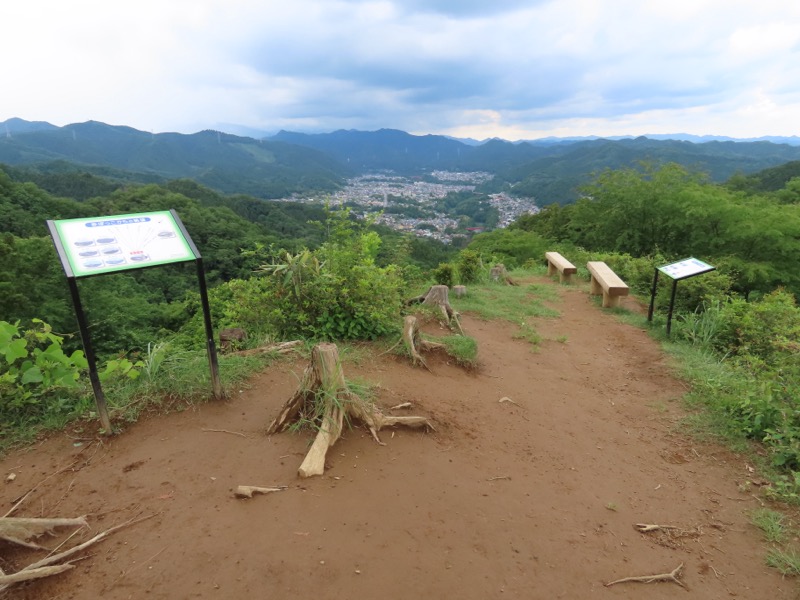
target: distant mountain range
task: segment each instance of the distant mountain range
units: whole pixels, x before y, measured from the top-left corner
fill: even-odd
[[[108,175],[108,168],[137,174],[142,181],[188,178],[225,193],[241,193],[263,198],[279,198],[295,193],[329,192],[341,186],[347,176],[387,169],[404,175],[420,175],[435,170],[488,171],[496,177],[484,190],[506,189],[536,198],[541,204],[572,201],[577,195],[577,187],[588,180],[593,173],[604,169],[626,167],[645,160],[654,163],[675,162],[707,173],[713,181],[723,181],[736,173],[748,174],[800,159],[800,137],[768,138],[757,141],[733,141],[726,138],[689,136],[685,134],[617,138],[549,138],[516,142],[494,139],[482,141],[460,140],[438,135],[419,136],[392,129],[373,131],[342,130],[323,134],[309,134],[281,131],[271,137],[259,139],[208,130],[192,134],[164,133],[154,134],[122,126],[115,126],[93,121],[60,127],[44,122],[31,122],[16,118],[0,123],[0,162],[12,165],[44,165],[58,161],[76,163],[88,171]]]
[[[258,140],[209,130],[189,135],[174,133],[154,134],[123,126],[114,126],[94,121],[58,127],[47,123],[10,119],[0,124],[0,162],[15,166],[26,165],[42,165],[58,161],[67,161],[85,166],[87,171],[107,173],[101,169],[109,167],[138,174],[146,181],[188,178],[225,193],[241,193],[263,198],[279,198],[311,189],[331,191],[339,188],[350,171],[334,158],[312,149],[275,141]]]

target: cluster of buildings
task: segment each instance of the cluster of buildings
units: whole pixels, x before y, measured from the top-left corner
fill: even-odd
[[[491,179],[491,173],[481,172],[434,171],[424,179],[398,176],[391,173],[374,173],[349,179],[345,188],[335,193],[329,200],[332,205],[354,205],[363,211],[361,215],[383,211],[393,205],[393,199],[401,198],[404,205],[412,204],[426,213],[422,218],[404,215],[402,210],[382,213],[376,221],[397,230],[450,243],[454,235],[462,235],[483,231],[479,226],[465,231],[458,220],[436,210],[436,202],[452,192],[473,192],[477,185]],[[487,196],[487,202],[499,212],[498,227],[506,227],[522,214],[528,213],[535,214],[539,209],[532,198],[517,198],[503,192]],[[287,199],[293,201],[303,201],[296,198]],[[313,198],[305,202],[315,202]]]

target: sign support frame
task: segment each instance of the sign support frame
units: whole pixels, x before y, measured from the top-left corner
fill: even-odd
[[[678,282],[698,275],[716,270],[716,268],[703,262],[693,258],[690,258],[674,263],[655,268],[653,281],[651,289],[651,297],[648,312],[648,322],[652,322],[658,281],[660,272],[663,272],[673,280],[667,320],[666,331],[668,337],[671,333],[671,327]]]
[[[73,270],[59,230],[54,220],[47,220],[46,223],[67,279],[68,287],[78,323],[79,331],[88,365],[89,376],[101,425],[107,435],[114,434],[108,411],[107,403],[98,374],[96,357],[92,343],[87,319],[81,300],[77,281],[78,277],[99,276],[119,271],[105,272],[78,276]],[[211,375],[213,398],[218,400],[224,397],[219,374],[219,368],[215,343],[202,256],[190,236],[175,210],[170,208],[169,212],[193,254],[192,258],[180,259],[173,262],[195,262],[206,336],[206,347]],[[143,264],[136,269],[150,268],[163,265],[163,262],[158,264]],[[114,217],[99,217],[98,219],[110,219]]]

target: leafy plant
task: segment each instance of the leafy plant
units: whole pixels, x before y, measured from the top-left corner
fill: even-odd
[[[365,229],[366,225],[353,221],[346,211],[328,212],[324,226],[329,238],[316,250],[304,250],[295,254],[281,252],[271,263],[263,265],[257,271],[268,275],[259,283],[236,283],[228,311],[232,314],[246,315],[261,331],[268,330],[279,337],[297,336],[315,339],[373,339],[397,331],[405,287],[402,270],[393,265],[379,267],[375,262],[382,240],[376,233]]]
[[[0,320],[0,354],[4,358],[0,363],[0,388],[2,399],[0,406],[0,411],[9,414],[22,414],[46,410],[47,400],[65,390],[81,392],[79,381],[81,370],[88,366],[82,351],[76,350],[68,355],[63,351],[62,344],[63,338],[53,333],[50,325],[39,319],[34,319],[32,328],[25,330],[20,329],[18,322],[13,324]]]
[[[460,283],[465,284],[475,283],[480,279],[482,267],[482,262],[479,254],[475,250],[465,249],[460,252],[458,256],[457,269],[460,279]]]
[[[440,263],[436,269],[435,268],[432,274],[433,278],[436,284],[451,287],[457,282],[457,274],[456,267],[450,263]]]

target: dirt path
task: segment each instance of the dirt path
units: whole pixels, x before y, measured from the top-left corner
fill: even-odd
[[[546,339],[537,353],[525,342],[512,339],[513,326],[464,317],[464,329],[479,341],[481,368],[470,375],[438,358],[431,361],[432,374],[390,355],[345,364],[345,375],[380,384],[379,404],[386,407],[407,401],[438,425],[435,433],[384,430],[385,447],[376,445],[365,430],[353,430],[329,452],[329,469],[323,477],[300,481],[295,476],[310,435],[263,436],[262,431],[294,389],[305,363],[287,363],[262,374],[233,400],[141,422],[110,442],[74,447],[74,440],[61,435],[0,461],[0,475],[16,472],[17,480],[0,486],[0,501],[5,507],[43,478],[74,462],[74,467],[50,479],[26,501],[23,516],[88,516],[97,531],[141,513],[158,516],[119,533],[95,547],[93,555],[70,573],[17,588],[7,596],[14,599],[241,598],[524,598],[528,599],[581,598],[797,598],[796,585],[765,566],[763,542],[745,514],[759,502],[737,488],[747,475],[746,465],[722,450],[695,444],[671,431],[685,386],[671,377],[664,357],[645,333],[622,324],[590,302],[584,286],[559,287],[561,318],[540,320],[537,328]],[[673,583],[602,585],[621,577],[669,572],[682,562],[688,593]],[[249,500],[234,500],[232,490],[239,485],[289,485],[286,491]],[[13,570],[29,559],[0,544],[0,567]],[[677,526],[672,536],[637,533],[637,522]]]

